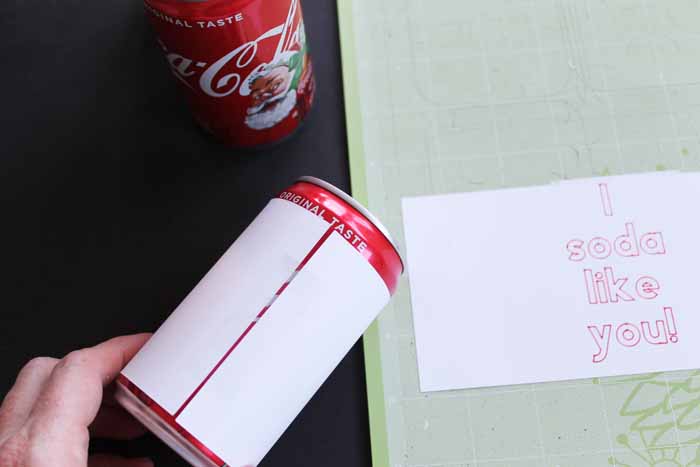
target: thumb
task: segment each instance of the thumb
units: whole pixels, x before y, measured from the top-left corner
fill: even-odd
[[[149,338],[148,333],[114,338],[94,347],[73,352],[68,355],[57,364],[29,416],[28,425],[32,443],[45,452],[52,453],[54,467],[69,467],[86,464],[89,438],[88,428],[94,419],[101,405],[103,393],[103,386],[110,382]]]

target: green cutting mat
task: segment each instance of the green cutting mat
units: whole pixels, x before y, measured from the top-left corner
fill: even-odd
[[[387,225],[403,247],[400,201],[401,196],[468,191],[548,183],[562,179],[669,169],[700,170],[700,1],[657,0],[338,0],[353,190]],[[419,392],[408,283],[405,277],[397,295],[365,337],[374,467],[461,467],[700,466],[700,372],[668,373],[641,376],[423,394]],[[465,365],[479,365],[479,355],[464,355]]]

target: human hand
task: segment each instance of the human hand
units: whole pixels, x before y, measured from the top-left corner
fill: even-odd
[[[98,455],[88,457],[89,436],[117,439],[130,439],[141,435],[146,431],[139,423],[119,407],[102,388],[114,380],[120,371],[149,338],[151,334],[139,334],[114,338],[93,347],[72,352],[61,360],[45,357],[35,358],[24,366],[0,407],[0,467],[150,467],[154,464],[148,459],[126,459],[114,456]]]

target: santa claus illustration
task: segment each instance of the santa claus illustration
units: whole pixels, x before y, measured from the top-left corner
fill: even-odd
[[[270,128],[280,122],[292,111],[297,101],[297,89],[304,66],[305,54],[301,51],[289,51],[281,54],[274,62],[264,65],[249,77],[246,84],[251,93],[252,105],[247,110],[246,124],[251,128],[259,130]]]

